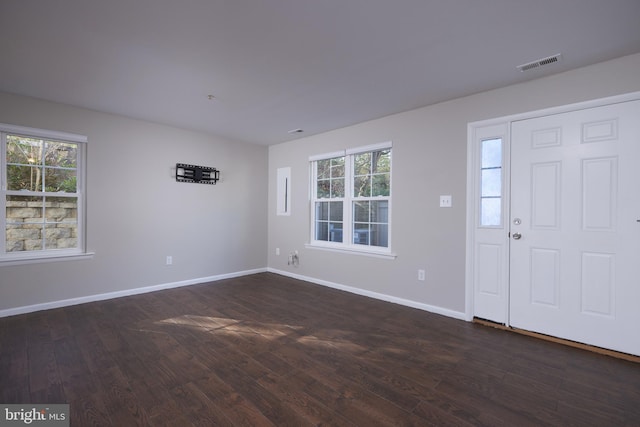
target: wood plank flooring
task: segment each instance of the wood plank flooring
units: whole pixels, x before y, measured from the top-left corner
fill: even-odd
[[[314,426],[640,426],[640,364],[342,292],[269,273],[0,319],[0,403],[70,403],[72,426]]]

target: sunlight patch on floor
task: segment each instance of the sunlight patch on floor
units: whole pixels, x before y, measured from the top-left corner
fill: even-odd
[[[287,336],[301,329],[303,327],[284,324],[270,323],[260,323],[228,318],[214,317],[191,315],[184,315],[166,319],[155,322],[156,325],[163,326],[176,326],[183,327],[208,333],[220,333],[232,335],[258,335],[266,339],[275,339]]]

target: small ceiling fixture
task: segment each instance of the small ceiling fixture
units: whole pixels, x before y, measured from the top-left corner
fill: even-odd
[[[517,66],[518,69],[522,72],[543,66],[552,64],[560,61],[561,57],[560,52],[558,54],[543,58]]]
[[[214,100],[215,98],[216,97],[212,94],[208,94],[210,95],[207,95],[207,98],[210,100]]]
[[[296,129],[289,130],[288,133],[290,134],[303,133],[304,131],[304,130],[300,128],[296,128]]]

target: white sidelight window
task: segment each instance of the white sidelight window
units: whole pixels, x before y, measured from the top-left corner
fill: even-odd
[[[391,245],[391,159],[392,147],[391,142],[311,157],[311,202],[312,206],[311,246],[315,246],[375,253],[390,253]]]
[[[0,241],[0,263],[82,255],[85,253],[84,236],[84,165],[86,138],[78,135],[0,124],[1,170],[1,204],[0,218],[5,235]]]
[[[480,196],[480,225],[484,227],[498,227],[502,226],[502,205],[503,159],[502,138],[490,138],[481,141],[480,154],[480,185],[481,189]]]

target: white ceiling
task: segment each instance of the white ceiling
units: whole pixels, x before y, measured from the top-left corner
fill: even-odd
[[[1,0],[0,5],[0,90],[211,133],[236,140],[260,144],[273,144],[443,101],[556,73],[640,51],[640,0],[179,0]],[[515,66],[560,52],[564,58],[558,63],[522,73]],[[302,128],[306,132],[289,136],[288,130]]]

